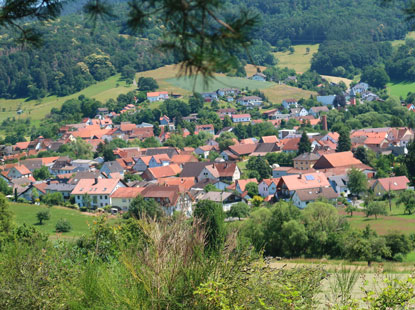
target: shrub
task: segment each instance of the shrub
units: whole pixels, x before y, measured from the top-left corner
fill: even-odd
[[[43,221],[48,220],[50,219],[50,215],[49,210],[42,210],[44,211],[39,211],[36,216],[37,216],[38,220],[39,220],[39,224],[42,225],[43,223]]]
[[[56,223],[55,230],[56,228],[56,232],[69,232],[72,228],[72,227],[69,221],[65,219],[61,219]]]

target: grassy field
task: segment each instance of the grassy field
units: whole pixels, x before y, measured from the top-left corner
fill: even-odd
[[[274,86],[264,89],[262,91],[268,98],[272,103],[276,103],[278,104],[282,103],[283,98],[284,99],[291,99],[291,98],[295,99],[308,98],[312,95],[316,96],[317,94],[316,92],[305,90],[299,88],[293,87],[286,85],[282,85],[274,84]]]
[[[338,82],[342,81],[347,85],[345,86],[349,87],[353,80],[345,78],[332,76],[323,75],[321,76],[327,80],[327,81],[335,83],[340,83]]]
[[[251,80],[246,78],[230,77],[225,76],[221,75],[216,75],[211,81],[207,81],[200,76],[196,78],[188,78],[184,77],[172,78],[165,80],[167,82],[179,88],[184,89],[190,91],[202,92],[206,92],[215,91],[220,88],[234,87],[239,88],[245,88],[247,87],[252,90],[259,89],[264,89],[272,86],[275,84],[268,82],[264,82]]]
[[[318,51],[319,44],[312,45],[297,45],[293,46],[295,50],[292,54],[288,51],[286,52],[278,52],[273,54],[278,60],[278,66],[283,67],[287,67],[294,70],[298,73],[302,73],[310,69],[311,63],[311,59],[314,53]],[[310,52],[308,54],[306,50],[308,48],[310,48]]]
[[[347,219],[352,226],[357,228],[362,229],[369,225],[380,234],[386,234],[392,231],[399,231],[403,233],[415,233],[415,214],[409,215],[404,213],[404,206],[395,206],[395,202],[392,202],[392,210],[390,213],[387,205],[388,215],[386,216],[378,216],[377,221],[374,216],[366,217],[363,212],[354,212],[352,217],[348,216],[347,215]],[[342,211],[340,211],[341,214],[346,214]]]
[[[401,96],[405,99],[409,91],[410,92],[415,92],[415,82],[409,83],[411,82],[402,82],[398,83],[388,83],[387,85],[388,93],[392,96],[398,98]]]
[[[41,231],[48,234],[53,238],[63,237],[65,238],[78,237],[88,232],[89,231],[89,227],[94,221],[95,217],[90,215],[84,214],[79,211],[62,207],[49,207],[42,205],[36,205],[21,203],[10,203],[9,206],[10,210],[14,213],[14,220],[19,225],[25,224],[30,225],[34,225]],[[72,224],[72,229],[70,232],[59,234],[55,232],[55,226],[59,219],[66,219]],[[50,214],[50,220],[44,221],[44,225],[38,225],[38,221],[36,215],[38,212],[43,210],[49,210]]]
[[[76,98],[82,94],[88,97],[94,98],[102,102],[106,102],[110,98],[116,99],[121,94],[127,93],[135,88],[133,85],[127,86],[125,82],[120,80],[120,75],[115,75],[104,81],[92,85],[77,93],[67,96],[62,97],[52,96],[46,97],[39,101],[35,100],[30,100],[26,101],[23,99],[0,99],[0,122],[8,117],[25,118],[29,117],[34,120],[39,120],[44,118],[49,113],[52,108],[58,108],[67,100],[74,98]],[[22,114],[18,116],[17,111],[20,109],[24,110]]]

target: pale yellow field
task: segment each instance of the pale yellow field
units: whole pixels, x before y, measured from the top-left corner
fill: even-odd
[[[283,68],[286,67],[293,69],[298,73],[302,73],[310,69],[311,61],[313,54],[317,52],[319,44],[312,45],[297,45],[293,46],[295,50],[292,55],[289,51],[285,52],[278,52],[273,54],[278,60],[278,66]],[[308,54],[306,51],[307,48],[310,48],[310,52]]]
[[[269,88],[263,89],[262,92],[267,96],[269,100],[273,103],[279,104],[282,103],[282,100],[287,99],[293,98],[294,99],[308,98],[312,95],[316,96],[317,94],[318,93],[312,91],[304,90],[298,88],[285,85],[276,85]]]
[[[330,82],[339,83],[341,81],[342,81],[347,85],[345,86],[349,87],[352,81],[352,80],[346,78],[331,76],[322,75],[322,77],[326,79],[326,80]]]
[[[252,76],[253,75],[257,72],[257,68],[258,68],[262,71],[261,72],[265,70],[267,68],[264,66],[258,66],[250,64],[248,64],[245,66],[245,70],[246,72],[248,77]]]

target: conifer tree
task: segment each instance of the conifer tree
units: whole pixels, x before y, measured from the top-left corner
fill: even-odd
[[[298,155],[305,153],[307,153],[311,152],[311,143],[305,131],[302,134],[301,138],[298,145]]]
[[[342,128],[338,133],[340,134],[337,147],[336,152],[343,152],[350,151],[351,149],[351,145],[350,132],[346,128]]]

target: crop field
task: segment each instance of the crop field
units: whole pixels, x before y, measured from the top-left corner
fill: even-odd
[[[61,237],[65,238],[78,237],[88,232],[89,230],[89,225],[91,225],[96,218],[96,217],[81,212],[77,210],[61,207],[53,206],[55,207],[48,207],[44,205],[35,205],[24,203],[9,203],[9,208],[14,215],[14,221],[19,225],[25,224],[28,225],[33,225],[42,232],[48,234],[53,238],[57,238]],[[55,224],[61,219],[66,219],[72,224],[72,231],[65,233],[55,233]],[[49,210],[50,214],[50,220],[44,221],[43,225],[39,225],[36,215],[38,211]]]
[[[52,108],[58,108],[66,101],[70,99],[76,98],[82,94],[88,97],[94,98],[102,102],[106,102],[110,98],[116,99],[118,95],[127,93],[135,88],[133,85],[127,86],[125,82],[120,80],[120,75],[115,75],[104,81],[92,85],[77,93],[63,97],[51,96],[38,100],[12,99],[0,99],[0,122],[9,117],[15,117],[16,119],[29,117],[33,120],[39,120],[44,118],[49,113]],[[21,109],[23,113],[19,115],[16,112]]]
[[[282,103],[282,100],[291,98],[295,99],[308,98],[312,95],[316,96],[317,94],[316,92],[305,90],[298,88],[286,85],[282,85],[274,84],[274,86],[264,89],[261,91],[269,98],[270,102],[278,104]]]
[[[286,67],[293,69],[298,73],[303,73],[310,69],[312,56],[318,51],[319,44],[312,45],[294,45],[294,53],[290,53],[289,51],[285,52],[277,52],[273,54],[278,60],[278,66],[283,68]],[[311,52],[307,53],[307,48],[309,48]]]

